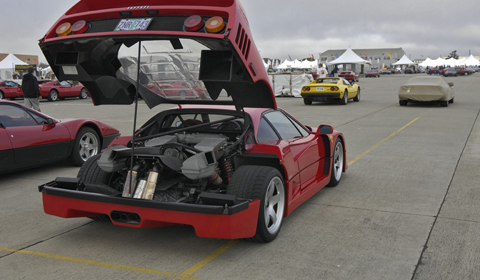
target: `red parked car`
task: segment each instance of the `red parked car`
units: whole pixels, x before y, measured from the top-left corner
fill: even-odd
[[[469,69],[463,68],[456,67],[458,68],[455,68],[456,71],[458,75],[463,75],[465,76],[470,75],[474,73],[475,72]]]
[[[196,99],[200,97],[203,98],[206,94],[206,90],[202,83],[199,87],[198,85],[192,86],[190,83],[183,81],[172,82],[168,81],[162,82],[151,82],[147,87],[151,90],[162,96],[167,97],[175,97],[183,99],[187,99],[192,98]]]
[[[373,70],[369,70],[365,72],[365,77],[380,77],[380,71],[377,69],[371,69]]]
[[[23,93],[21,85],[15,82],[11,81],[0,81],[0,100],[7,98],[13,100],[17,98],[21,98],[23,97]]]
[[[59,178],[38,188],[42,193],[45,213],[66,218],[83,217],[109,221],[116,225],[139,228],[183,224],[193,225],[197,236],[204,237],[234,239],[249,238],[259,242],[270,242],[279,234],[284,218],[323,187],[337,185],[347,168],[345,137],[327,124],[312,128],[304,125],[287,112],[277,107],[276,100],[260,55],[253,40],[249,25],[239,2],[208,0],[194,3],[188,0],[150,2],[148,6],[138,6],[138,1],[131,0],[103,2],[94,0],[81,0],[56,22],[39,44],[58,78],[66,76],[61,67],[76,65],[79,74],[68,77],[78,80],[87,87],[95,104],[132,104],[137,91],[150,109],[165,103],[178,104],[175,108],[159,112],[138,129],[133,137],[120,137],[105,152],[89,159],[81,168],[76,178]],[[204,83],[209,98],[183,99],[159,95],[147,86],[151,82],[161,82],[161,76],[151,55],[142,50],[160,50],[170,53],[184,49],[198,58],[199,66],[198,80]],[[70,22],[77,32],[57,33],[58,27]],[[123,15],[125,7],[134,6],[133,17]]]
[[[358,82],[359,80],[359,75],[352,71],[341,71],[338,76],[341,77],[342,77],[351,82]]]
[[[46,82],[39,84],[40,91],[42,96],[42,98],[46,98],[50,101],[55,101],[69,97],[78,97],[81,99],[85,99],[89,97],[87,89],[82,85],[75,85],[72,83],[67,81],[63,81],[59,82],[57,79],[52,81]]]
[[[25,107],[15,102],[7,101],[0,101],[0,174],[39,166],[67,159],[74,165],[80,166],[91,157],[99,154],[102,148],[106,148],[119,135],[119,131],[105,123],[90,119],[76,119],[58,120],[44,114]]]

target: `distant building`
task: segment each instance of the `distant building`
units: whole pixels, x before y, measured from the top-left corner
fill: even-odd
[[[388,67],[394,63],[401,59],[405,52],[402,48],[383,48],[379,49],[352,49],[354,53],[355,53],[363,59],[371,61],[371,67],[374,68],[384,67]],[[342,55],[347,49],[339,49],[337,50],[328,50],[320,54],[320,62],[324,64],[334,60],[338,57]]]

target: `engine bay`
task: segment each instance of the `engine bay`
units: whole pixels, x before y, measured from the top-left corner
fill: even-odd
[[[212,195],[205,196],[205,194],[221,195],[227,193],[227,186],[235,169],[234,157],[244,154],[244,139],[246,134],[251,132],[249,122],[243,115],[220,115],[205,113],[185,114],[170,114],[160,113],[138,130],[134,138],[126,145],[114,145],[103,152],[97,162],[102,171],[111,175],[107,186],[116,191],[114,195],[127,198],[179,203],[204,204],[208,199],[208,204],[215,204],[215,199],[212,200]]]

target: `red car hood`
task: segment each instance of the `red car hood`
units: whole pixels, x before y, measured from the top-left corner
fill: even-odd
[[[198,5],[192,0],[191,5],[179,6],[170,0],[146,1],[145,6],[138,6],[138,1],[126,0],[106,5],[101,1],[93,0],[81,0],[61,17],[47,33],[39,44],[53,71],[59,80],[78,80],[88,89],[95,105],[110,104],[132,104],[137,91],[150,108],[162,103],[185,104],[234,104],[237,108],[252,107],[276,109],[275,97],[261,57],[253,41],[249,26],[240,3],[235,0],[221,1],[207,0]],[[196,80],[191,82],[192,86],[199,81],[203,82],[208,92],[207,96],[198,94],[199,98],[172,98],[150,89],[145,85],[157,81],[158,73],[143,73],[154,66],[158,70],[173,69],[171,74],[182,76],[178,80],[189,81],[193,75]],[[170,42],[172,51],[166,55],[168,59],[161,58],[153,52],[147,51],[148,55],[136,57],[133,49],[132,56],[127,59],[119,56],[119,51],[141,43],[141,47],[153,41]],[[189,31],[188,20],[195,15],[200,15],[206,27],[209,19],[215,17],[223,19],[225,25],[222,30],[215,32],[207,31],[207,27],[194,31]],[[180,68],[194,61],[184,54],[193,49],[185,46],[182,40],[192,41],[206,47],[196,61],[199,65],[199,70],[194,73],[186,73]],[[122,20],[140,20],[144,19],[149,20],[149,26],[140,31],[119,30]],[[67,34],[58,33],[65,23],[77,28],[77,22],[86,22],[87,29]],[[179,56],[182,62],[177,62]],[[140,68],[140,75],[136,74]],[[228,12],[223,11],[228,7]]]

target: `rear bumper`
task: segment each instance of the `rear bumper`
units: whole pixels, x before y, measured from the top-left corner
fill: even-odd
[[[323,101],[332,101],[332,100],[340,98],[340,93],[301,93],[301,96],[304,98],[314,101],[322,102]]]
[[[91,217],[103,214],[109,216],[113,224],[121,226],[140,228],[169,226],[179,224],[192,225],[199,237],[220,238],[229,239],[246,238],[254,236],[256,231],[260,200],[248,201],[240,201],[231,206],[205,205],[156,201],[127,198],[60,188],[55,186],[54,181],[38,187],[42,194],[45,213],[63,218],[84,217]]]

